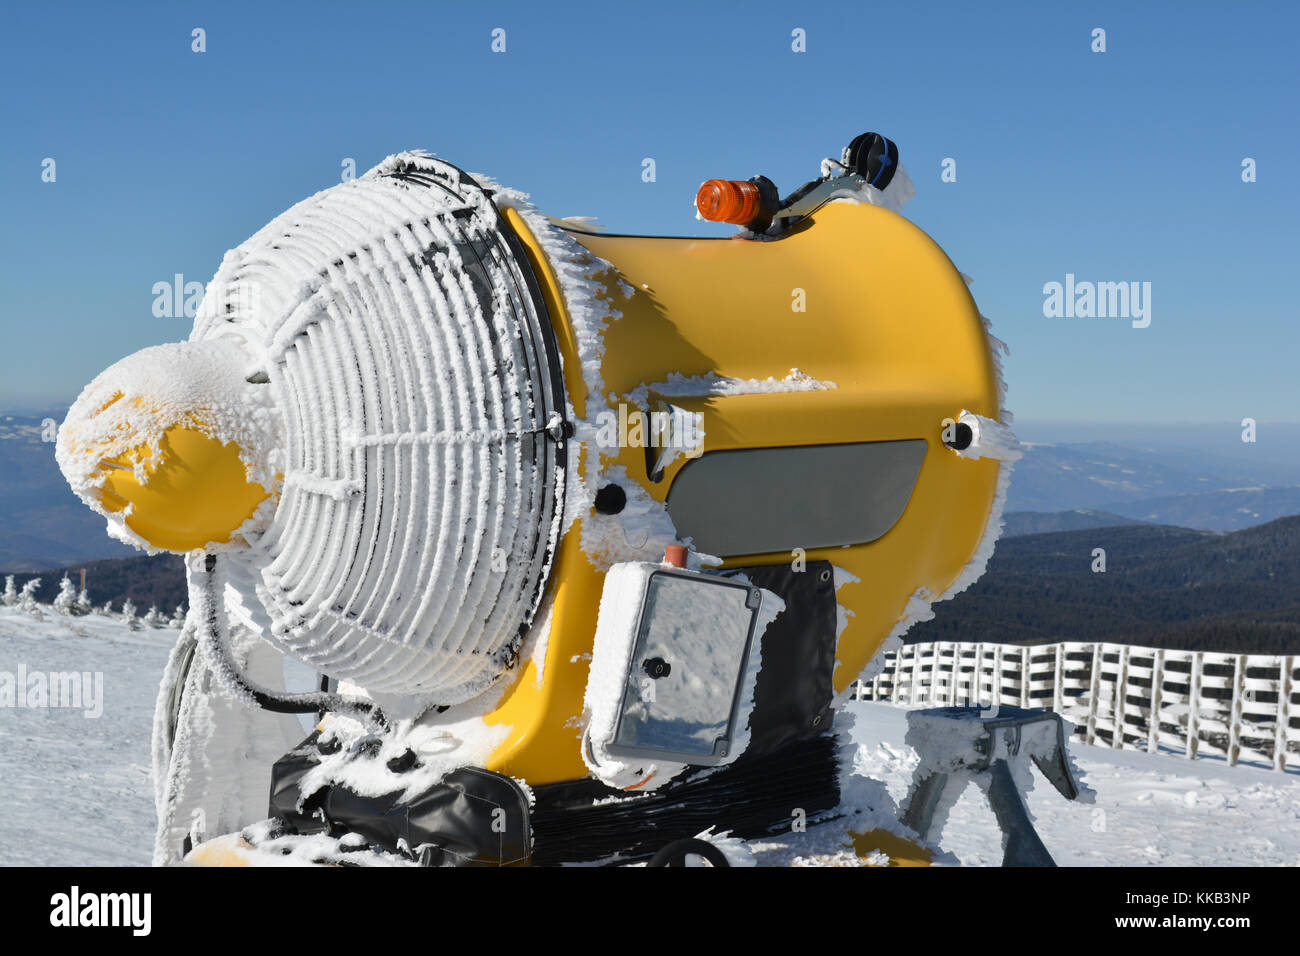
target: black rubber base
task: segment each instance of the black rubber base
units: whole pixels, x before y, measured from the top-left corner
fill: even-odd
[[[718,769],[689,771],[659,790],[636,796],[588,780],[534,787],[532,863],[536,865],[649,858],[667,845],[714,827],[716,832],[730,830],[735,837],[752,838],[789,831],[793,822],[834,808],[839,802],[838,737],[822,736],[794,742],[768,754],[741,757],[732,765]]]

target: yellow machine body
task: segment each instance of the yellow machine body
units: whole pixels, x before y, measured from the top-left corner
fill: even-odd
[[[846,689],[879,650],[919,588],[939,596],[954,582],[980,544],[997,491],[999,462],[961,457],[941,443],[942,426],[965,410],[992,418],[999,417],[997,372],[981,317],[961,275],[938,245],[908,220],[880,207],[838,201],[819,208],[788,235],[772,241],[624,236],[572,231],[577,242],[615,268],[605,274],[607,300],[621,313],[605,330],[602,373],[606,391],[623,397],[645,383],[662,382],[673,372],[751,379],[781,378],[793,366],[834,389],[672,399],[680,407],[703,414],[704,454],[723,450],[924,438],[929,447],[902,518],[882,537],[860,545],[808,550],[806,560],[827,560],[858,578],[837,590],[837,602],[851,614],[838,639],[834,683],[837,693]],[[604,576],[584,553],[576,525],[561,542],[553,578],[554,604],[543,674],[527,662],[487,721],[511,729],[485,766],[539,785],[586,776],[579,749],[583,697]],[[565,386],[580,418],[588,398],[560,284],[541,246],[520,216],[508,209],[505,217],[525,245],[540,281],[564,359]],[[664,502],[684,461],[671,463],[658,483],[648,480],[642,448],[622,448],[616,458],[653,499]],[[731,557],[723,567],[788,563],[795,557],[786,552]],[[625,298],[620,282],[636,290]]]

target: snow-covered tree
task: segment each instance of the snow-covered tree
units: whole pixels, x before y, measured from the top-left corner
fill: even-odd
[[[55,611],[62,615],[69,616],[75,613],[76,609],[77,590],[66,573],[60,581],[59,591],[52,603]]]
[[[165,626],[166,620],[158,610],[156,605],[151,605],[148,611],[143,618],[143,623],[151,628],[158,629]]]
[[[13,575],[7,575],[5,579],[5,588],[2,599],[5,606],[15,606],[18,602],[19,594],[16,588]]]
[[[169,623],[171,627],[179,629],[183,628],[186,614],[185,610],[183,605],[178,604],[174,611]]]
[[[91,613],[94,609],[87,590],[83,588],[78,595],[76,602],[76,613],[83,615]]]
[[[40,587],[41,578],[33,578],[24,583],[18,597],[18,605],[21,610],[31,613],[37,611],[38,607],[35,595],[35,591]]]
[[[105,616],[111,616],[113,612],[112,609],[112,600],[106,602],[103,606],[97,609],[96,613]]]
[[[141,626],[140,622],[136,615],[136,608],[129,598],[124,601],[121,614],[121,618],[124,624],[131,630],[139,630]]]

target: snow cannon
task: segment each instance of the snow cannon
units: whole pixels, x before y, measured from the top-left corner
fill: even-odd
[[[160,814],[156,862],[256,862],[265,854],[305,861],[477,865],[719,856],[710,828],[741,838],[784,830],[808,816],[843,817],[842,703],[887,645],[980,575],[1001,527],[1000,507],[1018,445],[1004,423],[998,348],[961,275],[936,243],[899,213],[913,191],[893,142],[869,132],[784,198],[769,178],[707,180],[696,199],[697,216],[739,226],[730,238],[623,235],[539,213],[523,194],[421,152],[404,152],[291,208],[225,256],[202,301],[188,342],[149,348],[112,366],[84,390],[59,432],[58,461],[73,487],[119,537],[145,549],[185,553],[191,606],[159,698],[155,748]],[[896,821],[880,825],[898,840],[918,836]]]

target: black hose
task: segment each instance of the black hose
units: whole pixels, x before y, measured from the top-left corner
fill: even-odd
[[[261,708],[274,713],[299,714],[332,712],[349,714],[384,729],[388,728],[388,721],[378,706],[372,701],[325,692],[293,694],[275,692],[252,681],[241,671],[222,635],[217,603],[220,599],[216,583],[217,555],[208,553],[205,557],[201,586],[206,604],[206,617],[200,627],[201,643],[206,645],[209,660],[220,669],[228,682],[253,699]]]

